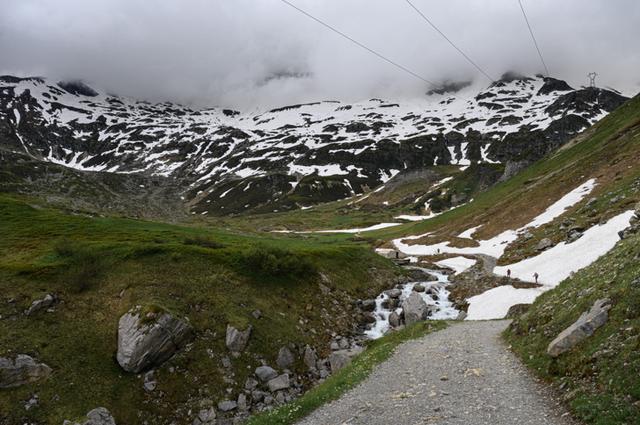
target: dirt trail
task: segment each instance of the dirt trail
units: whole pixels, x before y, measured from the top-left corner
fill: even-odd
[[[517,358],[509,351],[499,336],[510,322],[504,321],[465,322],[456,323],[444,330],[401,345],[390,359],[382,364],[362,383],[336,401],[322,407],[299,423],[303,425],[353,425],[357,424],[376,425],[402,424],[529,425],[575,425],[546,386],[536,381]]]

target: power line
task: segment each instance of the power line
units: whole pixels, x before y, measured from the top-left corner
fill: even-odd
[[[439,89],[440,86],[405,67],[361,43],[335,28],[298,7],[286,0],[279,0],[322,25],[358,46],[390,64],[396,67],[418,79],[429,84]]]
[[[522,4],[521,0],[518,0],[519,5],[524,17],[527,26],[538,54],[541,61],[543,65],[547,75],[548,78],[549,76],[549,71],[545,62],[542,54],[535,37],[531,26],[528,19],[524,8]]]
[[[422,12],[409,0],[404,0],[436,31],[453,47],[471,64],[493,83],[494,79],[478,65],[463,51],[452,41]]]

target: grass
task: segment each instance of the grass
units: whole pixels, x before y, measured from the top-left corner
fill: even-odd
[[[337,399],[343,394],[367,378],[377,365],[388,359],[393,353],[398,345],[406,341],[422,337],[428,334],[442,329],[447,326],[445,322],[437,321],[420,322],[396,332],[391,333],[370,343],[365,351],[356,357],[352,362],[298,399],[277,409],[254,416],[248,421],[246,425],[271,425],[275,424],[282,425],[293,424],[324,404]]]
[[[555,289],[540,296],[528,312],[515,321],[505,333],[506,338],[516,353],[541,377],[564,389],[564,398],[576,416],[587,424],[602,425],[640,424],[640,234],[620,243],[608,254],[562,283]],[[607,323],[592,336],[555,360],[546,354],[547,346],[560,332],[571,324],[598,299],[606,298],[613,300]]]
[[[248,374],[264,360],[273,365],[279,349],[286,344],[308,345],[327,351],[332,331],[347,335],[352,328],[353,301],[357,298],[369,298],[386,289],[399,271],[389,262],[374,254],[366,243],[351,241],[344,237],[264,234],[207,227],[192,227],[117,218],[71,215],[40,205],[37,200],[0,194],[0,317],[0,356],[18,353],[29,354],[52,367],[54,375],[46,381],[0,392],[0,423],[10,425],[28,422],[60,423],[65,419],[80,417],[99,405],[109,408],[118,423],[138,423],[140,415],[148,419],[172,417],[179,423],[192,423],[187,410],[198,411],[200,399],[218,401],[240,391]],[[119,317],[137,304],[148,310],[168,311],[189,321],[196,333],[196,342],[157,370],[158,389],[153,393],[144,392],[141,377],[123,372],[115,360],[117,327]],[[243,328],[251,324],[254,330],[247,349],[240,357],[231,359],[233,376],[229,382],[221,365],[224,357],[229,356],[224,339],[227,323]],[[22,314],[33,300],[54,292],[60,300],[53,313],[41,312],[28,318]],[[36,392],[40,399],[39,407],[26,411],[21,407]],[[321,294],[320,273],[329,278],[330,296]],[[263,313],[259,320],[250,315],[255,309]],[[301,373],[304,367],[301,361],[292,368]]]

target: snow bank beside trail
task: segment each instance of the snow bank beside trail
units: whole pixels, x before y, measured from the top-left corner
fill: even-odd
[[[471,239],[473,238],[471,236],[483,225],[479,225],[468,229],[464,231],[458,235],[458,238],[462,238]]]
[[[454,270],[456,274],[462,273],[471,267],[476,264],[477,260],[473,259],[469,259],[465,257],[460,256],[456,257],[450,258],[436,262],[437,265],[450,268]]]
[[[494,274],[505,275],[507,270],[511,269],[511,276],[526,281],[533,281],[533,274],[537,272],[539,276],[539,282],[547,286],[554,287],[569,276],[570,274],[588,266],[610,250],[619,240],[618,232],[628,227],[635,212],[630,210],[612,218],[604,224],[594,226],[584,232],[583,237],[572,243],[562,242],[550,249],[538,255],[510,265],[494,268]]]
[[[505,317],[510,307],[517,304],[531,304],[545,290],[542,288],[537,288],[517,289],[510,285],[500,286],[484,292],[482,294],[472,297],[467,300],[469,304],[466,320],[482,320],[501,319]]]
[[[428,215],[401,215],[394,217],[395,219],[411,221],[421,221],[429,219],[434,217],[438,215],[438,213],[432,213]]]

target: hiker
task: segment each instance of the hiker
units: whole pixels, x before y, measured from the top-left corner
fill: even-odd
[[[507,269],[506,274],[509,279],[511,276],[511,270],[509,269]]]
[[[538,281],[539,275],[536,271],[533,276],[535,280],[535,283],[538,284]]]

